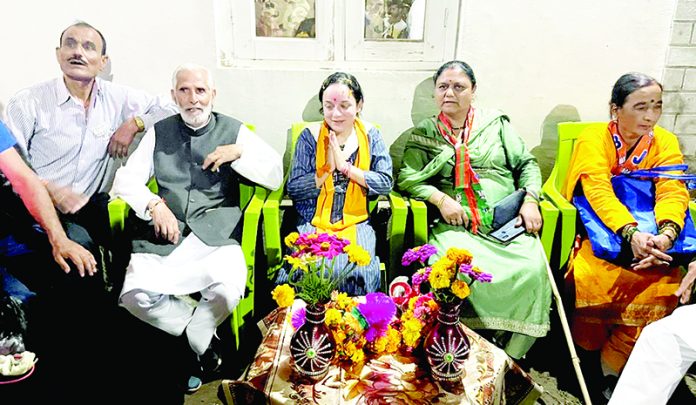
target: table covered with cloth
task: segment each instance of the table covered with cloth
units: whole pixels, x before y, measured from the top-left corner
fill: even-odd
[[[543,391],[505,352],[464,326],[471,344],[470,354],[461,381],[445,388],[431,378],[427,364],[415,354],[402,354],[384,355],[368,360],[358,375],[353,375],[338,366],[332,366],[327,376],[314,384],[302,378],[293,368],[289,347],[293,329],[288,318],[288,308],[276,308],[258,324],[265,334],[254,358],[242,380],[223,380],[219,389],[219,397],[226,404],[268,403],[273,404],[432,404],[533,404]]]

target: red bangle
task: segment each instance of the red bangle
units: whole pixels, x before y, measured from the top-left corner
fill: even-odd
[[[349,176],[349,173],[352,166],[350,163],[346,162],[344,163],[346,163],[343,168],[343,169],[340,170],[343,175],[347,177]]]

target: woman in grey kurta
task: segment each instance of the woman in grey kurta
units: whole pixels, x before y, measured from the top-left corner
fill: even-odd
[[[367,214],[367,198],[388,194],[392,187],[392,162],[379,130],[369,123],[357,117],[363,103],[362,91],[358,82],[352,75],[337,71],[324,81],[319,93],[324,120],[321,124],[306,128],[300,135],[296,145],[292,166],[286,187],[298,214],[298,232],[303,233],[329,230],[340,232],[354,226],[355,242],[370,253],[372,260],[367,266],[358,267],[339,285],[339,289],[351,295],[364,295],[380,288],[379,258],[375,255],[376,237]],[[331,194],[330,207],[326,207],[326,215],[322,222],[320,206],[327,192]],[[336,257],[335,268],[342,269],[348,264],[347,254]],[[318,155],[335,157],[327,160],[326,170],[317,166]],[[281,283],[287,281],[287,269],[281,269],[276,282]],[[344,219],[356,217],[356,207],[363,219],[348,224]],[[326,147],[320,147],[326,138],[330,138]],[[350,208],[351,200],[354,205]]]
[[[540,229],[541,221],[537,197],[541,187],[541,175],[535,159],[527,150],[523,141],[510,125],[508,117],[499,111],[474,108],[471,103],[476,87],[475,77],[469,65],[459,61],[451,61],[442,66],[435,75],[435,98],[441,110],[440,115],[422,121],[413,131],[406,145],[397,185],[405,194],[431,203],[437,214],[431,224],[429,242],[437,247],[441,256],[451,247],[465,248],[474,254],[474,264],[494,276],[491,284],[472,283],[472,292],[462,313],[462,320],[471,328],[496,330],[495,339],[513,358],[519,358],[527,352],[537,337],[545,336],[549,328],[551,293],[539,240],[532,235]],[[520,221],[528,231],[504,245],[486,235],[491,229],[492,209],[496,203],[518,189],[526,189],[527,195],[520,211]]]

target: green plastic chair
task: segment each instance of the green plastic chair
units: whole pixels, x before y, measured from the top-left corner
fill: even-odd
[[[552,267],[560,269],[567,263],[576,235],[576,208],[564,198],[561,191],[565,182],[575,142],[582,131],[587,128],[601,126],[606,127],[607,122],[566,122],[558,124],[558,146],[555,163],[551,173],[542,188],[543,197],[551,202],[560,211],[560,236],[558,262]]]
[[[542,200],[540,203],[540,209],[542,217],[543,225],[540,236],[540,239],[548,261],[551,257],[554,237],[556,229],[559,212],[554,205],[548,201]],[[427,243],[429,234],[428,213],[428,208],[425,201],[409,198],[409,204],[413,217],[413,240],[414,246],[418,246]],[[401,204],[405,204],[402,200]]]
[[[281,235],[281,216],[280,209],[281,203],[285,197],[285,186],[290,169],[288,169],[283,186],[277,190],[270,193],[263,207],[265,244],[268,272],[267,276],[269,280],[274,280],[278,270],[281,269],[284,246]],[[403,244],[404,234],[406,226],[407,209],[402,200],[394,201],[395,197],[392,192],[389,196],[391,211],[391,218],[388,231],[390,248],[389,263],[393,263],[394,257]],[[297,140],[304,129],[313,125],[319,125],[320,122],[303,122],[294,122],[291,127],[291,143],[289,152],[291,157],[289,168],[292,168],[292,158]],[[381,266],[381,284],[383,288],[387,288],[387,284],[391,279],[390,275],[386,274],[386,267],[382,261]],[[371,200],[368,208],[371,213],[377,205],[377,200]]]
[[[254,317],[255,282],[255,264],[256,244],[258,237],[258,227],[264,202],[269,191],[261,186],[253,186],[240,183],[240,206],[245,207],[243,211],[243,229],[241,245],[247,267],[247,278],[245,295],[236,306],[232,314],[231,326],[234,334],[236,347],[240,347],[240,329],[243,325],[247,316]],[[124,231],[125,221],[130,209],[127,203],[120,198],[109,202],[108,208],[112,232],[118,233]],[[152,178],[148,184],[149,189],[156,193],[157,189],[156,179]],[[254,132],[255,127],[250,124],[244,124]]]
[[[560,212],[561,219],[560,224],[560,235],[559,260],[555,268],[561,268],[568,262],[576,235],[576,208],[563,196],[561,191],[564,186],[575,142],[580,134],[586,129],[592,127],[606,128],[608,122],[566,122],[558,124],[558,135],[559,139],[557,155],[555,164],[549,177],[542,188],[543,195],[557,207]],[[690,202],[689,207],[693,218],[696,218],[696,206],[695,202]]]

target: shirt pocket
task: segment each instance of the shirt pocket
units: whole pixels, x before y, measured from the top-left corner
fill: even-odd
[[[100,123],[102,124],[97,124],[90,126],[89,131],[93,137],[99,140],[108,140],[115,131],[116,130],[106,123]]]

